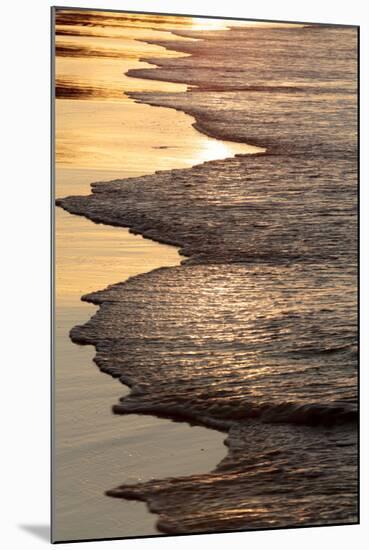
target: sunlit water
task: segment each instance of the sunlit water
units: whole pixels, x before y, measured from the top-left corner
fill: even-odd
[[[195,461],[197,470],[208,471],[225,455],[222,434],[154,418],[132,417],[113,417],[110,404],[122,394],[122,385],[101,375],[92,363],[94,348],[79,347],[70,341],[69,332],[73,326],[88,320],[97,308],[80,301],[81,295],[161,266],[178,265],[180,258],[175,247],[168,247],[129,233],[127,229],[96,225],[88,220],[73,216],[60,209],[56,209],[56,264],[55,407],[54,520],[53,535],[56,540],[112,537],[156,534],[155,517],[146,513],[144,504],[128,502],[123,506],[103,494],[106,489],[124,480],[131,482],[169,475],[192,473]],[[138,61],[139,56],[147,54],[166,55],[164,49],[133,40],[144,36],[155,36],[155,32],[133,20],[131,26],[126,22],[123,28],[91,26],[58,25],[58,32],[72,32],[72,36],[57,35],[58,54],[56,61],[57,100],[56,105],[56,197],[71,194],[89,194],[90,182],[151,173],[159,169],[190,166],[203,160],[226,157],[235,153],[256,150],[241,144],[229,144],[203,136],[192,128],[193,119],[182,113],[135,104],[123,91],[162,90],[183,91],[187,86],[143,81],[126,77],[124,73],[130,68],[150,66]],[[72,47],[95,47],[97,53],[112,45],[111,36],[118,37],[113,43],[119,47],[119,58],[77,54]],[[87,40],[74,34],[84,33],[101,35]],[[73,49],[61,53],[60,43]],[[167,37],[169,33],[161,32],[160,36]]]
[[[229,455],[210,473],[189,476],[135,484],[126,483],[109,493],[116,498],[145,500],[160,517],[159,528],[164,532],[176,533],[356,522],[356,415],[357,403],[356,346],[356,164],[355,31],[351,29],[240,29],[212,34],[205,27],[200,33],[178,27],[181,33],[196,39],[205,36],[208,40],[167,43],[167,36],[159,43],[193,56],[165,59],[156,53],[148,59],[160,67],[130,70],[131,76],[174,81],[178,86],[192,85],[190,92],[178,89],[134,91],[128,95],[140,102],[183,110],[195,118],[198,129],[217,137],[267,147],[267,155],[238,157],[132,179],[118,180],[94,186],[92,196],[70,197],[58,203],[69,211],[107,224],[127,226],[153,240],[174,244],[189,258],[185,266],[157,270],[87,296],[88,301],[102,306],[89,322],[72,330],[75,342],[96,345],[99,368],[133,387],[114,409],[117,414],[138,413],[183,420],[228,432]],[[163,110],[163,118],[155,119],[161,132],[169,122],[169,110]],[[184,168],[189,160],[185,146],[177,150]],[[193,155],[192,164],[211,159]]]

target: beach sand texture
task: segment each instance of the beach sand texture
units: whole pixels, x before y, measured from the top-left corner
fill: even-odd
[[[111,414],[111,404],[122,395],[122,385],[108,377],[102,377],[92,362],[94,355],[93,347],[77,346],[70,341],[69,332],[73,326],[87,321],[97,308],[81,301],[81,295],[103,288],[113,281],[121,281],[138,274],[163,266],[178,265],[181,260],[176,248],[165,246],[129,233],[128,229],[97,225],[84,218],[73,216],[58,207],[55,213],[56,234],[55,357],[54,509],[53,539],[58,540],[71,540],[157,534],[156,518],[147,512],[145,504],[129,502],[119,504],[104,494],[106,488],[122,481],[133,482],[171,475],[192,474],[194,462],[198,471],[207,472],[225,456],[224,435],[218,432],[150,417],[134,416],[118,418]],[[159,35],[164,38],[167,33],[151,30],[152,22],[137,23],[133,18],[127,39],[122,40],[122,29],[98,26],[104,36],[93,37],[95,46],[100,51],[107,40],[106,35],[117,33],[116,45],[121,45],[118,59],[86,55],[82,58],[75,54],[56,57],[56,80],[66,83],[62,91],[57,87],[56,116],[56,196],[71,194],[89,194],[91,182],[149,174],[156,170],[174,167],[188,167],[204,160],[227,157],[240,152],[259,150],[253,147],[210,139],[194,130],[192,117],[181,113],[137,104],[123,92],[137,90],[185,90],[186,86],[128,78],[124,74],[129,68],[148,65],[138,61],[141,54],[169,55],[164,49],[136,42],[134,37]],[[94,32],[94,28],[86,29],[71,24],[63,32]],[[64,40],[59,24],[57,42]],[[80,42],[81,36],[72,36],[71,42]],[[86,89],[90,90],[89,94],[79,92]],[[70,93],[76,87],[78,92]]]
[[[157,66],[128,69],[129,77],[167,81],[191,87],[186,90],[130,90],[127,96],[144,106],[171,107],[175,116],[185,113],[195,118],[195,129],[213,138],[265,148],[256,155],[218,156],[220,160],[200,159],[193,168],[171,166],[147,175],[94,184],[90,195],[70,196],[56,202],[66,210],[103,224],[126,227],[155,241],[177,246],[185,258],[181,266],[161,268],[87,295],[83,299],[100,307],[90,320],[74,327],[70,335],[76,343],[95,345],[97,366],[131,388],[114,407],[115,414],[156,415],[226,432],[228,455],[209,473],[200,473],[194,460],[192,473],[137,483],[123,482],[107,493],[112,497],[146,501],[150,509],[159,515],[158,529],[166,534],[357,522],[357,516],[356,229],[356,28],[314,26],[281,28],[233,28],[229,30],[174,30],[179,39],[146,38],[152,47],[156,44],[187,56],[147,56],[143,60]]]

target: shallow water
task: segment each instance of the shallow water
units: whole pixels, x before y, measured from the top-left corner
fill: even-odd
[[[83,539],[156,534],[155,517],[147,513],[145,504],[128,502],[120,504],[103,494],[107,488],[122,481],[136,482],[166,475],[191,474],[195,462],[197,471],[209,471],[224,455],[223,434],[205,429],[142,416],[114,417],[111,412],[111,404],[122,395],[122,385],[108,377],[102,376],[92,362],[94,355],[94,348],[77,346],[69,339],[69,331],[75,325],[88,320],[97,308],[80,301],[81,295],[161,266],[178,265],[180,258],[176,248],[165,246],[129,233],[127,229],[96,225],[88,220],[74,216],[60,209],[55,209],[56,243],[55,426],[54,513],[53,537],[57,540]],[[193,119],[186,115],[138,104],[123,94],[123,90],[184,90],[186,86],[149,82],[126,78],[123,73],[131,67],[148,66],[138,62],[138,56],[144,52],[159,55],[162,49],[133,41],[141,32],[133,26],[129,29],[130,36],[122,42],[121,49],[131,53],[129,60],[87,57],[82,62],[78,55],[56,58],[57,82],[63,81],[62,92],[56,102],[56,196],[75,193],[88,195],[91,182],[125,176],[137,176],[164,168],[190,166],[198,161],[226,156],[249,149],[244,145],[223,143],[218,140],[205,138],[191,127]],[[158,124],[158,111],[163,119]]]
[[[223,264],[185,266],[156,270],[88,296],[88,300],[102,305],[91,321],[72,330],[72,338],[78,341],[97,344],[99,366],[134,381],[135,392],[124,399],[117,412],[134,410],[161,411],[170,416],[178,411],[203,423],[227,420],[261,417],[271,422],[326,423],[355,420],[356,379],[355,374],[355,290],[353,284],[354,269],[347,270],[347,276],[335,279],[336,267],[319,264],[307,265]],[[343,296],[337,302],[337,291]]]
[[[140,413],[185,421],[226,431],[229,454],[210,474],[132,484],[126,483],[108,493],[117,498],[145,500],[160,517],[158,526],[163,532],[177,533],[356,522],[357,518],[356,418],[357,414],[356,293],[356,31],[352,29],[315,27],[294,29],[242,29],[208,34],[179,31],[183,35],[205,40],[173,43],[165,46],[193,54],[194,58],[150,59],[160,68],[129,71],[131,76],[164,79],[198,87],[188,91],[134,92],[129,96],[143,103],[180,109],[195,117],[197,128],[215,137],[244,141],[267,148],[266,154],[209,162],[187,169],[161,171],[149,176],[94,185],[92,195],[66,198],[57,203],[68,211],[106,224],[127,226],[151,239],[176,245],[189,259],[180,267],[160,269],[84,297],[101,307],[90,321],[73,329],[72,338],[77,342],[96,346],[99,369],[119,378],[132,389],[114,409],[117,414]]]

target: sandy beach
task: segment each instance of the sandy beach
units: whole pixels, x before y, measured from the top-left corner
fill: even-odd
[[[129,501],[118,503],[104,494],[106,489],[123,482],[135,482],[164,477],[209,472],[225,456],[224,433],[145,416],[133,415],[122,417],[113,416],[111,405],[128,391],[120,383],[101,373],[93,362],[94,348],[74,345],[68,336],[71,328],[88,320],[97,308],[80,301],[82,295],[162,266],[179,265],[181,259],[176,248],[159,244],[132,234],[126,229],[94,224],[90,221],[70,214],[58,208],[56,212],[56,263],[55,452],[54,483],[55,496],[54,519],[54,539],[62,540],[158,534],[155,525],[157,517],[147,511],[146,504]],[[150,174],[158,170],[188,167],[201,162],[259,150],[245,145],[208,138],[193,128],[194,119],[186,114],[169,109],[144,105],[114,91],[104,99],[56,99],[56,197],[72,194],[89,194],[91,182]],[[143,55],[168,56],[168,50],[143,43],[136,43],[132,39],[124,43],[125,50],[134,52],[130,61],[87,59],[86,77],[93,68],[95,80],[114,82],[120,93],[138,90],[184,91],[186,86],[131,78],[124,75],[130,68],[151,66],[137,60]],[[75,59],[57,58],[57,74],[71,76],[76,73]],[[153,31],[151,36],[167,38],[171,34]]]
[[[82,217],[81,224],[63,212],[57,219],[57,312],[60,352],[56,372],[56,473],[54,540],[93,537],[91,522],[95,522],[97,537],[153,534],[155,529],[140,501],[159,517],[155,527],[161,532],[173,534],[357,523],[357,438],[356,203],[356,28],[312,25],[231,28],[219,21],[214,29],[174,17],[172,33],[156,31],[156,18],[94,13],[76,15],[66,12],[58,18],[56,134],[57,206]],[[95,364],[114,379],[103,386],[88,376],[81,364],[91,364],[91,355],[67,341],[67,326],[74,344],[96,347]],[[116,395],[114,378],[131,388]],[[116,416],[101,414],[106,398]],[[144,520],[129,526],[123,522],[132,517]],[[74,515],[79,502],[84,512]]]

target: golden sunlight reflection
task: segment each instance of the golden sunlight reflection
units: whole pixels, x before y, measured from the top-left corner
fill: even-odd
[[[222,159],[231,157],[237,154],[251,154],[261,152],[266,150],[253,146],[240,143],[222,141],[214,139],[207,139],[202,143],[195,156],[195,164],[205,162],[217,159]]]
[[[167,475],[171,463],[179,490],[169,504],[189,530],[209,523],[232,528],[261,518],[266,526],[279,512],[279,490],[291,496],[290,517],[302,522],[309,498],[315,507],[322,477],[314,475],[325,461],[334,473],[336,462],[336,430],[307,426],[289,428],[287,423],[337,413],[330,404],[353,403],[351,356],[353,317],[347,315],[354,290],[351,277],[343,272],[334,243],[346,246],[346,239],[324,240],[331,226],[342,236],[353,205],[349,201],[332,213],[329,200],[336,205],[334,193],[320,201],[316,177],[324,178],[332,166],[320,163],[317,176],[316,159],[272,155],[257,159],[237,159],[164,175],[154,172],[184,168],[219,159],[265,151],[251,145],[214,139],[194,129],[194,118],[178,110],[134,102],[130,92],[161,92],[169,98],[180,92],[196,109],[197,94],[201,107],[207,100],[206,92],[186,93],[187,85],[128,77],[127,70],[154,67],[147,60],[185,55],[154,45],[155,40],[186,40],[167,31],[171,30],[201,31],[196,36],[233,27],[285,27],[293,24],[105,12],[57,10],[55,133],[56,173],[56,198],[90,194],[90,184],[153,174],[139,181],[131,180],[120,194],[115,181],[97,198],[65,200],[80,217],[59,208],[55,209],[56,345],[58,460],[63,467],[55,468],[58,522],[71,526],[66,540],[96,536],[116,537],[132,518],[103,491],[115,485],[151,479],[165,501],[166,491],[173,497],[172,483],[156,481]],[[248,39],[243,47],[244,71],[228,95],[213,100],[213,110],[232,109],[231,123],[216,117],[217,128],[233,130],[232,119],[249,127],[254,101],[244,104],[242,90],[250,84],[249,62],[255,52],[264,52],[258,41],[253,51]],[[69,339],[70,329],[78,324],[82,342],[104,341],[104,346],[95,345],[104,364],[118,365],[112,376],[133,373],[123,378],[143,390],[113,409],[121,413],[146,413],[147,430],[142,430],[141,415],[113,416],[110,406],[122,392],[111,377],[104,377],[92,366],[93,346],[77,346]],[[173,415],[189,410],[210,427],[195,446],[193,438],[184,443],[178,422],[153,430],[147,413]],[[105,290],[102,314],[81,328],[98,307],[81,301],[81,296],[145,272],[125,285]],[[180,464],[168,450],[167,434],[175,442],[192,475],[196,463],[195,493],[186,479],[177,477]],[[176,247],[156,243],[153,238],[166,242],[181,242],[187,255],[200,259],[173,270],[156,268],[179,265],[183,260]],[[138,510],[132,534],[156,532],[147,521],[147,510]],[[276,129],[283,105],[301,94],[290,93],[275,115],[267,104],[264,113],[268,128]],[[311,463],[289,474],[291,464],[307,457],[302,444],[306,440],[312,453]],[[131,234],[128,229],[107,225],[124,219],[149,238]],[[278,51],[289,33],[249,30],[249,34],[275,34]],[[128,459],[122,446],[134,447],[146,459]],[[225,44],[237,43],[242,32],[224,32]],[[225,453],[223,429],[232,426],[226,444],[233,451],[219,464]],[[326,491],[317,518],[325,517],[329,495]],[[250,492],[251,477],[257,481],[263,498]],[[216,434],[218,446],[207,447],[206,433]],[[350,435],[344,434],[342,450],[354,449]],[[328,257],[315,252],[320,241],[329,251]],[[278,55],[272,73],[282,80]],[[120,218],[120,202],[131,216]],[[286,85],[294,86],[293,74],[287,73]],[[277,484],[275,495],[270,495],[270,479]],[[213,68],[213,53],[203,66]],[[145,467],[147,455],[156,468]],[[96,381],[90,371],[108,382]],[[301,506],[296,509],[295,487]],[[262,112],[259,94],[253,95]],[[352,171],[347,165],[347,185]],[[337,165],[342,174],[347,164]],[[328,189],[335,180],[323,182]],[[332,475],[333,491],[338,483]],[[190,507],[182,513],[182,502]]]
[[[56,215],[56,231],[57,235],[56,258],[56,304],[58,308],[70,308],[77,307],[83,294],[104,288],[112,283],[127,279],[140,273],[164,266],[179,265],[180,259],[176,248],[158,244],[140,236],[134,236],[126,229],[108,226],[97,226],[92,222],[81,217],[73,216],[57,208]],[[58,176],[60,180],[68,176],[68,171],[58,170]]]
[[[131,91],[185,92],[187,85],[128,77],[126,73],[129,69],[151,67],[148,63],[139,60],[143,57],[180,57],[185,54],[141,41],[157,38],[174,38],[166,29],[171,21],[175,26],[219,29],[224,28],[229,21],[215,19],[167,18],[151,15],[143,15],[136,19],[130,15],[99,12],[89,12],[89,25],[85,25],[85,13],[62,10],[57,22],[56,44],[57,48],[56,69],[57,99],[56,110],[56,159],[58,167],[104,171],[121,171],[121,176],[128,172],[141,175],[159,170],[186,167],[203,162],[230,157],[236,154],[249,154],[264,150],[244,144],[221,141],[209,138],[193,128],[193,118],[171,109],[161,108],[159,118],[157,108],[137,104],[124,93]],[[57,184],[56,194],[61,197],[65,192],[65,177],[62,184]],[[69,194],[81,191],[67,184]]]
[[[167,18],[162,22],[156,17],[142,17],[136,22],[132,16],[113,15],[90,12],[90,25],[85,25],[84,12],[73,16],[71,25],[71,12],[64,11],[57,22],[56,81],[60,95],[56,102],[56,160],[57,166],[56,197],[77,194],[89,194],[91,182],[143,175],[165,169],[184,168],[203,162],[230,157],[236,154],[254,153],[261,150],[244,144],[221,141],[207,137],[193,128],[193,118],[183,113],[167,108],[156,108],[135,102],[126,95],[126,91],[152,91],[183,92],[188,88],[184,85],[129,77],[125,74],[130,68],[151,67],[148,63],[140,61],[141,57],[176,57],[184,54],[140,41],[140,39],[173,38],[162,26],[174,22],[176,27],[192,27],[192,18]],[[180,262],[176,248],[163,246],[128,234],[126,230],[110,227],[97,227],[90,222],[58,210],[56,222],[57,242],[56,259],[57,303],[70,306],[78,302],[82,294],[104,287],[110,283],[162,265],[175,265]],[[203,28],[225,28],[224,20],[194,20]],[[129,263],[122,261],[123,247],[130,259]],[[106,24],[99,24],[102,16]]]
[[[232,27],[254,27],[277,28],[303,26],[302,24],[289,23],[264,21],[242,20],[218,19],[212,19],[196,17],[192,17],[191,22],[192,30],[205,30],[209,31],[214,30],[224,30],[228,29]]]
[[[193,30],[223,30],[227,28],[231,22],[229,20],[219,19],[201,18],[197,17],[191,17],[191,25]]]
[[[137,104],[127,97],[118,102],[106,102],[58,99],[56,109],[56,159],[59,167],[74,169],[99,170],[97,179],[101,181],[105,179],[101,173],[115,171],[115,178],[124,177],[127,173],[138,176],[158,170],[187,167],[207,161],[226,158],[238,154],[250,154],[263,151],[263,149],[240,143],[222,141],[207,137],[193,128],[192,117],[168,108],[155,108],[142,104]],[[57,196],[85,192],[80,189],[78,180],[70,184],[63,178],[57,185]],[[95,180],[92,173],[90,182]]]
[[[262,150],[245,144],[220,141],[208,137],[193,128],[193,118],[183,113],[167,108],[158,108],[136,103],[126,95],[125,91],[152,91],[185,92],[186,85],[131,78],[125,74],[130,68],[151,67],[147,64],[138,60],[143,56],[176,57],[182,54],[136,40],[143,37],[151,39],[158,36],[166,39],[174,35],[146,27],[142,21],[136,27],[131,19],[130,26],[110,26],[58,25],[56,69],[56,80],[62,95],[56,102],[56,160],[57,166],[56,197],[77,194],[89,194],[89,182],[143,175],[164,169],[183,168],[208,161],[230,157],[236,154],[254,153]],[[57,303],[70,306],[78,302],[82,294],[104,287],[108,284],[162,265],[175,265],[180,262],[176,248],[162,246],[128,234],[125,230],[109,227],[97,227],[90,222],[58,210],[56,222],[57,242],[56,257]],[[223,20],[201,20],[202,25],[207,24],[214,28],[223,28]],[[107,57],[98,55],[99,51],[113,51],[114,55]],[[122,261],[123,247],[130,258],[129,263]],[[186,18],[187,29],[191,20]]]

